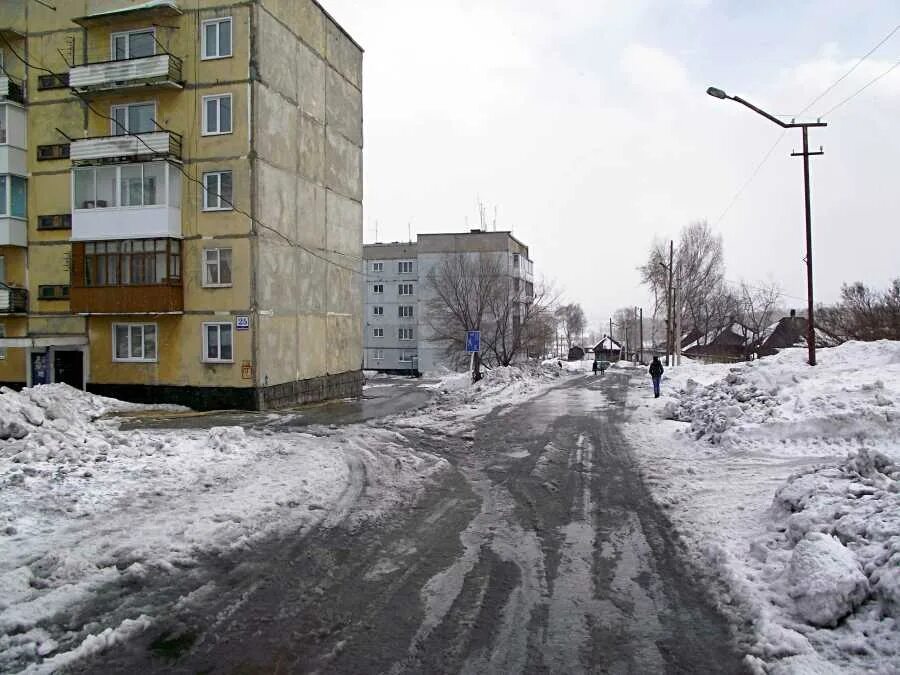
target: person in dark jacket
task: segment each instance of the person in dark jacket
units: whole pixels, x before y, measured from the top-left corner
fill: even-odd
[[[596,376],[598,369],[598,365],[599,365],[597,360],[594,360],[592,369],[593,371],[593,375]]]
[[[657,398],[660,396],[660,384],[662,375],[664,371],[663,367],[658,357],[653,357],[653,360],[649,368],[649,373],[652,379],[654,392],[654,397]]]

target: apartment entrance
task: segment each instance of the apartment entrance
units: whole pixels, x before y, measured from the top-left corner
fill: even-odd
[[[84,389],[84,363],[83,352],[79,350],[54,350],[53,359],[54,382],[59,383],[65,383],[75,388],[80,389]]]

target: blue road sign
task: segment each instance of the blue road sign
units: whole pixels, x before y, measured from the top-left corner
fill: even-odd
[[[466,340],[466,353],[480,352],[480,331],[467,331]]]

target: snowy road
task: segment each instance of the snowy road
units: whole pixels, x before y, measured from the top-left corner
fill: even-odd
[[[520,405],[500,406],[479,419],[445,417],[443,425],[416,425],[416,415],[392,424],[416,449],[445,457],[454,466],[412,507],[387,516],[381,509],[369,509],[365,463],[352,465],[351,493],[330,520],[337,526],[317,529],[304,538],[276,540],[242,556],[218,558],[203,567],[209,591],[177,604],[169,617],[125,644],[74,665],[74,672],[615,672],[741,672],[740,658],[730,645],[725,620],[714,612],[681,564],[669,527],[640,482],[620,433],[627,378],[610,374],[601,378],[577,377]]]

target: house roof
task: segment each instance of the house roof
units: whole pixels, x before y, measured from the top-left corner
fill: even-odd
[[[598,344],[594,346],[594,351],[621,351],[622,347],[621,344],[610,337],[605,335]]]

